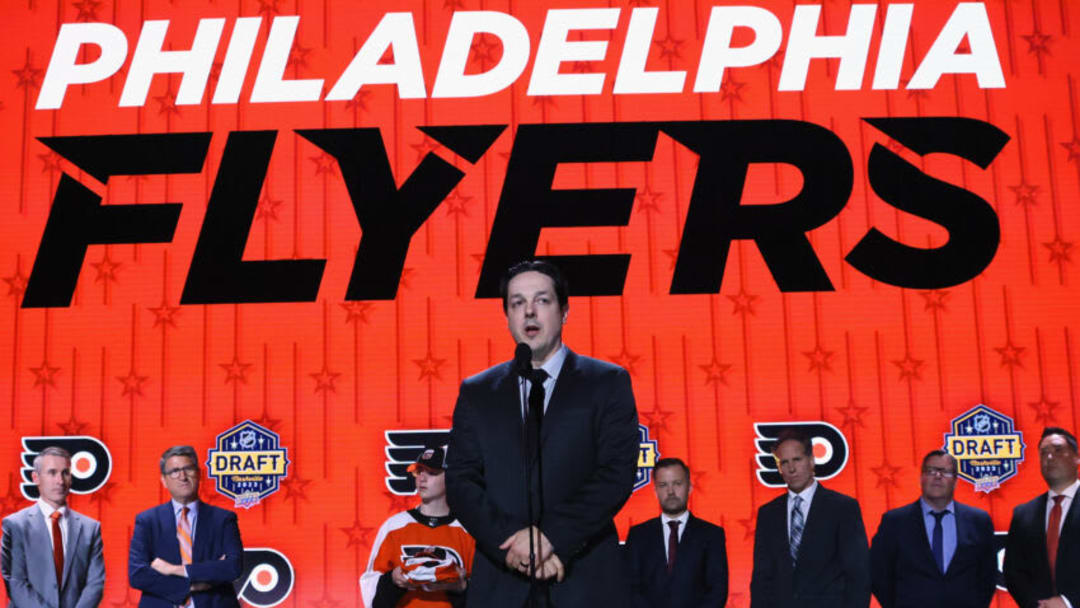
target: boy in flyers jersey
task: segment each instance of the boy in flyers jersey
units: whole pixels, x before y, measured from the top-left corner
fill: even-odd
[[[365,608],[407,607],[411,608],[464,606],[469,569],[472,562],[475,542],[451,513],[447,503],[444,471],[445,451],[442,447],[425,449],[409,470],[416,478],[417,492],[421,499],[419,507],[392,515],[379,529],[366,570],[360,579],[361,591]]]

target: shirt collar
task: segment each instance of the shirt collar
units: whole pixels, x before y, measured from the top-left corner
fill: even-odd
[[[672,517],[662,512],[661,515],[661,519],[662,527],[666,527],[669,523],[667,522],[676,521],[680,522],[680,525],[685,525],[689,518],[689,510],[685,510],[682,514],[676,517]]]
[[[798,493],[788,490],[789,503],[795,496],[801,497],[804,505],[810,504],[818,486],[818,483],[815,478],[804,490]]]
[[[67,517],[67,509],[66,505],[63,505],[58,508],[54,508],[43,500],[39,499],[36,503],[46,519],[50,518],[55,510],[61,512],[61,520]]]
[[[1048,500],[1053,500],[1053,497],[1059,495],[1065,495],[1071,500],[1074,498],[1080,486],[1080,479],[1078,479],[1059,494],[1051,490],[1048,493]]]
[[[174,513],[178,520],[181,512],[181,510],[186,506],[189,510],[189,517],[193,518],[197,516],[198,511],[198,507],[200,503],[198,500],[192,502],[185,505],[175,500],[170,500]]]
[[[568,349],[563,343],[559,348],[541,367],[549,376],[550,380],[556,380],[566,358]]]
[[[920,501],[923,517],[927,517],[931,512],[936,511],[924,498],[920,497]],[[945,506],[944,511],[955,514],[955,506],[954,501],[950,500],[950,502]]]

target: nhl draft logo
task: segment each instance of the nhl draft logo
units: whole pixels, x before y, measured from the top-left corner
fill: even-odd
[[[849,453],[848,444],[842,432],[832,424],[822,421],[801,421],[797,422],[769,422],[753,423],[756,436],[755,443],[758,451],[756,457],[758,468],[756,472],[759,482],[768,487],[782,487],[786,485],[779,471],[776,460],[772,453],[778,435],[786,428],[797,428],[811,438],[815,468],[815,478],[820,479],[829,479],[840,473],[846,465]]]
[[[632,491],[636,491],[648,485],[651,479],[651,474],[659,457],[658,442],[649,438],[649,432],[648,427],[638,424],[639,443],[639,451],[635,482]]]
[[[945,450],[955,457],[959,466],[958,477],[973,484],[975,491],[990,492],[999,487],[1005,481],[1016,475],[1018,466],[1024,459],[1023,453],[1025,446],[1021,432],[1015,429],[1013,419],[980,404],[952,420],[950,432],[945,434]]]
[[[218,492],[234,500],[236,508],[251,508],[279,489],[280,479],[287,475],[287,449],[280,447],[279,435],[252,421],[248,420],[218,435],[216,441],[216,447],[209,450],[207,464],[209,476],[215,479]]]
[[[444,446],[449,442],[450,429],[417,429],[415,430],[385,430],[386,445],[385,450],[386,456],[385,469],[387,473],[385,480],[387,490],[396,495],[412,495],[416,493],[415,480],[407,468],[415,462],[425,450],[437,446]]]
[[[71,473],[72,479],[71,492],[77,494],[89,494],[101,488],[109,478],[111,471],[111,455],[105,444],[95,437],[87,436],[31,436],[22,438],[23,451],[22,456],[23,466],[20,471],[24,480],[20,487],[22,495],[29,500],[37,500],[40,495],[37,487],[32,478],[34,460],[43,449],[53,446],[64,448],[71,456]]]

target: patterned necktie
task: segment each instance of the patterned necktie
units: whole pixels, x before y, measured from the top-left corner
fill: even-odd
[[[793,566],[797,563],[798,550],[800,545],[804,527],[804,516],[801,510],[802,497],[796,495],[793,500],[794,506],[791,516],[790,531],[790,550]]]
[[[668,542],[667,571],[670,575],[674,567],[678,542],[679,521],[676,520],[667,522],[670,529],[670,532]]]
[[[945,573],[943,532],[942,519],[949,511],[945,510],[942,511],[931,511],[930,514],[936,519],[932,533],[932,540],[931,545],[933,556],[937,564],[939,572]]]
[[[182,509],[180,518],[177,525],[177,536],[180,550],[181,562],[184,565],[192,563],[192,545],[190,520],[188,519],[189,507],[185,506]],[[184,604],[180,606],[190,608],[194,606],[192,598],[189,596]]]
[[[1056,582],[1056,560],[1059,541],[1060,529],[1060,525],[1062,514],[1061,502],[1066,497],[1063,495],[1058,495],[1053,497],[1055,503],[1050,512],[1048,524],[1046,532],[1048,557],[1050,569],[1051,579]]]
[[[53,554],[56,578],[58,587],[62,587],[62,579],[64,563],[64,556],[62,535],[60,525],[61,512],[57,510],[51,514],[51,529],[53,544]]]

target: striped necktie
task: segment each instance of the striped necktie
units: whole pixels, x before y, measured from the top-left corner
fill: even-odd
[[[182,565],[186,565],[192,563],[192,550],[191,527],[190,520],[188,519],[189,507],[184,505],[177,526],[177,536],[179,544]],[[193,608],[194,604],[190,595],[182,606],[184,608]]]
[[[800,545],[804,527],[804,516],[801,510],[802,497],[797,495],[793,499],[794,506],[791,514],[790,531],[790,553],[793,566],[797,563],[798,550]]]

